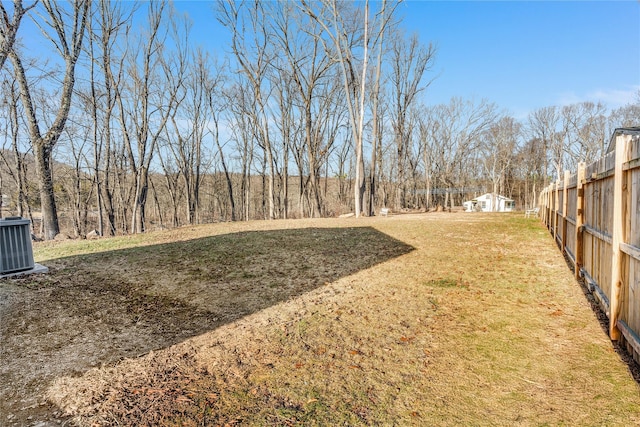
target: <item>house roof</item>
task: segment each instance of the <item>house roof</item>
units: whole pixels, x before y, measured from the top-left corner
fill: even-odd
[[[640,127],[629,127],[627,128],[616,128],[613,133],[608,146],[606,153],[607,154],[615,150],[615,140],[617,136],[622,135],[635,135],[640,136]]]
[[[486,199],[491,199],[493,195],[493,193],[486,193],[471,200],[473,201],[477,201],[483,199],[488,200]],[[513,199],[511,199],[505,196],[499,195],[495,194],[497,195],[495,195],[498,200],[513,201]]]

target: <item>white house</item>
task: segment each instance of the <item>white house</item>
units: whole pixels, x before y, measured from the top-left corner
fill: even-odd
[[[514,210],[515,206],[515,201],[504,196],[493,193],[488,193],[463,203],[466,212],[474,211],[489,212],[510,212]]]

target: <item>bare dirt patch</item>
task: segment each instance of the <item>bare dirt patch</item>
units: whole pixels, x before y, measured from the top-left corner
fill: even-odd
[[[344,227],[251,231],[195,238],[180,242],[155,244],[53,260],[52,274],[3,281],[0,299],[2,348],[0,375],[0,423],[20,425],[36,420],[59,419],[63,414],[47,402],[44,392],[55,377],[79,375],[93,367],[108,365],[167,347],[323,285],[341,277],[410,251],[411,247],[367,227]],[[208,229],[200,228],[201,235],[206,235]]]
[[[78,242],[37,248],[55,271],[48,276],[1,282],[2,346],[0,386],[0,424],[28,425],[40,421],[67,421],[80,425],[629,425],[640,422],[640,395],[626,364],[618,357],[545,229],[536,222],[513,215],[455,214],[405,215],[379,219],[298,221],[207,226],[147,236],[135,241],[98,242],[111,248],[80,247]],[[53,259],[56,249],[66,254],[66,259]]]

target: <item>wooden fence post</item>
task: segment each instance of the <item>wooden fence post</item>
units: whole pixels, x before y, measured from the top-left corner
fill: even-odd
[[[554,181],[550,186],[550,193],[549,224],[549,229],[555,241],[555,233],[554,229],[555,225],[555,218],[556,216],[554,212],[555,206],[555,201],[554,199],[556,195],[556,182]]]
[[[549,204],[547,201],[547,187],[542,188],[542,194],[540,194],[540,217],[545,226],[547,226],[547,210],[549,206]]]
[[[558,179],[554,186],[554,203],[553,210],[554,208],[553,219],[553,226],[554,224],[553,231],[554,241],[557,245],[558,227],[558,222],[559,200],[559,190],[560,180]]]
[[[568,211],[567,213],[568,205],[568,199],[567,201],[568,190],[567,188],[569,184],[570,174],[571,174],[569,170],[565,170],[564,176],[563,189],[562,223],[561,246],[561,251],[564,255],[566,252],[567,227],[567,223]]]
[[[548,200],[547,207],[548,205],[547,218],[547,227],[550,232],[552,232],[553,224],[553,218],[552,214],[553,208],[552,202],[553,198],[553,189],[554,184],[549,184],[548,189]]]
[[[553,210],[552,202],[553,198],[553,185],[555,184],[549,184],[548,188],[547,213],[547,227],[550,232],[552,232],[553,224],[552,210]]]
[[[617,324],[622,306],[621,296],[623,283],[622,282],[623,253],[620,248],[621,243],[625,243],[625,225],[629,214],[628,205],[624,199],[628,194],[626,182],[624,178],[625,174],[623,166],[628,159],[628,150],[631,140],[631,135],[615,135],[615,142],[614,193],[612,243],[612,264],[609,327],[610,340],[619,340],[621,336]]]
[[[576,247],[574,271],[576,280],[580,279],[580,272],[584,262],[583,245],[583,232],[582,228],[584,221],[584,187],[583,189],[586,171],[586,166],[585,162],[580,162],[578,166],[577,177],[577,188],[576,193],[577,197],[576,204],[576,211],[575,216],[576,220],[575,229],[575,237]]]
[[[544,188],[543,192],[542,201],[541,216],[543,220],[545,226],[548,228],[548,186]]]
[[[554,211],[556,207],[556,203],[554,198],[556,195],[556,182],[549,184],[549,230],[554,239],[555,239],[554,231],[553,230],[555,222],[556,215]]]
[[[545,186],[540,194],[540,218],[545,226],[547,225],[547,189]]]
[[[549,198],[548,207],[549,205],[548,214],[548,223],[547,227],[552,234],[553,235],[554,218],[555,216],[553,213],[554,206],[555,206],[553,202],[553,198],[555,194],[555,182],[549,185]]]

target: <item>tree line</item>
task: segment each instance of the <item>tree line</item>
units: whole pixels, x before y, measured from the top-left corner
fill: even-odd
[[[33,218],[35,210],[41,213],[40,230],[44,238],[53,239],[61,230],[60,220],[79,237],[94,228],[102,235],[138,233],[157,226],[176,226],[216,221],[330,216],[346,212],[370,216],[383,206],[396,210],[449,207],[487,191],[513,197],[522,208],[534,205],[537,192],[579,161],[591,161],[603,154],[613,128],[639,124],[640,94],[636,102],[612,111],[600,103],[585,102],[537,109],[519,120],[489,101],[453,98],[447,104],[429,105],[428,86],[433,83],[437,48],[404,31],[397,1],[353,3],[334,0],[254,2],[217,1],[210,12],[230,36],[223,57],[191,42],[190,21],[168,2],[113,2],[106,0],[75,0],[68,2],[13,0],[12,4],[0,3],[0,70],[2,77],[0,183],[5,211]],[[20,36],[26,21],[39,27],[40,40]],[[46,46],[50,55],[36,53],[34,46]]]

